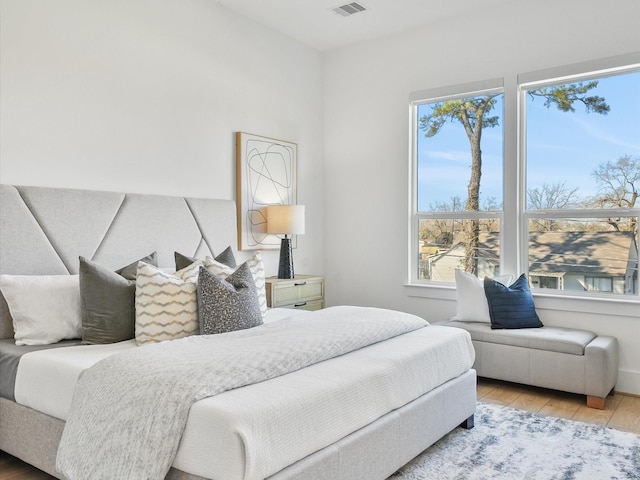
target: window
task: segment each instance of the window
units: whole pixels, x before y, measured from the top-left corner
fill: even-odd
[[[503,135],[502,131],[503,97],[501,86],[491,82],[486,85],[472,85],[448,92],[432,91],[418,95],[413,104],[415,166],[416,170],[415,227],[418,243],[414,265],[417,281],[454,282],[454,269],[459,268],[482,275],[496,275],[500,268],[500,227],[502,204]]]
[[[523,155],[526,165],[526,217],[528,232],[528,269],[533,287],[577,292],[609,293],[637,296],[638,256],[638,222],[640,182],[640,71],[620,69],[612,72],[588,74],[568,79],[544,80],[521,85],[524,125],[521,133],[526,146]],[[563,280],[555,283],[545,280],[554,276]]]
[[[561,288],[562,282],[561,284],[562,278],[561,276],[545,275],[541,275],[536,272],[530,272],[530,283],[532,287],[537,288],[543,288],[556,289]]]
[[[585,277],[585,281],[588,291],[613,292],[613,278],[589,277]]]
[[[518,76],[517,83],[496,80],[411,94],[413,183],[411,227],[411,281],[418,284],[453,282],[455,267],[482,276],[504,273],[527,274],[532,288],[547,293],[582,295],[621,295],[634,300],[640,299],[638,284],[638,231],[640,209],[640,55],[630,55]]]

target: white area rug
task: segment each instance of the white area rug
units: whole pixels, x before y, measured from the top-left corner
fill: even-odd
[[[446,480],[450,479],[471,480],[516,480],[520,479],[561,480],[617,480],[640,479],[640,436],[612,429],[579,422],[538,415],[501,406],[479,403],[475,416],[475,428],[468,430],[457,428],[392,476],[387,480]]]

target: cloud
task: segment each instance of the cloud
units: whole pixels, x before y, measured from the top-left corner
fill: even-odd
[[[587,134],[599,140],[618,146],[635,150],[636,151],[640,151],[640,144],[635,144],[621,139],[613,135],[607,133],[587,120],[577,117],[571,117],[578,125],[584,129]]]
[[[469,152],[461,151],[437,151],[429,150],[425,152],[425,156],[429,158],[445,160],[463,163],[468,163],[472,160]]]

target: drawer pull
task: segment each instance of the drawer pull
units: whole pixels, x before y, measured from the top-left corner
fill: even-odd
[[[294,283],[294,286],[302,286],[306,285],[307,282],[305,280],[304,282]]]
[[[301,307],[307,305],[307,302],[300,302],[302,303],[298,303],[294,304],[294,307],[299,308],[297,307]]]

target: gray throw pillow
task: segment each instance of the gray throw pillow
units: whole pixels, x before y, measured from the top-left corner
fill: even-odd
[[[0,339],[13,338],[14,336],[13,321],[5,298],[0,290]]]
[[[80,257],[79,279],[81,303],[82,327],[82,344],[107,344],[135,338],[135,282],[138,260],[114,272],[90,260]],[[157,254],[155,252],[140,260],[157,266]]]
[[[200,268],[198,279],[197,293],[200,333],[205,335],[222,333],[255,327],[263,323],[256,287],[250,268],[244,262],[234,273],[224,279],[212,274],[205,267]]]
[[[234,256],[233,251],[229,245],[225,250],[222,251],[219,255],[215,256],[215,260],[231,268],[235,268],[237,264]],[[174,252],[175,263],[175,267],[177,271],[181,270],[187,267],[197,260],[196,258],[190,257],[182,254],[178,252]]]

